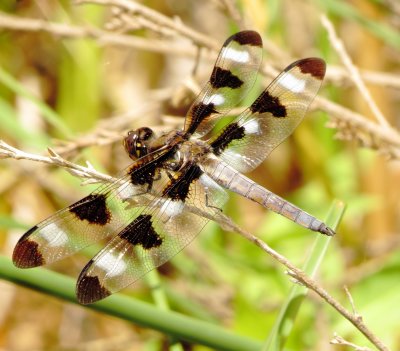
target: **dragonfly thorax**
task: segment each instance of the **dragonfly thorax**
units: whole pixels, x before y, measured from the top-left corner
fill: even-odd
[[[85,197],[29,229],[18,242],[13,252],[13,262],[17,267],[28,268],[48,264],[74,253],[90,245],[107,240],[108,244],[88,262],[79,276],[76,289],[78,300],[85,305],[106,297],[134,282],[148,272],[166,262],[191,242],[210,219],[217,219],[227,198],[226,188],[286,217],[304,227],[330,236],[335,233],[322,222],[264,188],[242,174],[256,168],[276,146],[292,133],[304,116],[307,109],[321,85],[325,72],[325,62],[317,58],[302,59],[291,64],[275,79],[253,103],[215,135],[211,135],[216,123],[248,94],[256,79],[262,56],[262,41],[260,35],[253,31],[243,31],[230,36],[223,45],[208,82],[194,101],[187,114],[183,128],[156,135],[151,128],[143,127],[129,132],[123,141],[124,148],[133,162],[115,182],[103,185]]]

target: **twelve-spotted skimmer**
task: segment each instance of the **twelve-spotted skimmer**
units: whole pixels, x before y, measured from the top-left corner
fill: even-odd
[[[13,255],[14,265],[23,268],[39,266],[57,261],[101,240],[107,239],[108,243],[85,267],[80,274],[76,288],[78,300],[85,305],[104,298],[132,283],[152,269],[164,263],[186,246],[201,230],[210,218],[216,218],[227,199],[226,188],[258,203],[267,208],[288,218],[302,226],[327,235],[334,235],[334,231],[322,222],[257,184],[242,174],[256,168],[276,146],[289,136],[303,118],[307,109],[320,87],[325,73],[325,62],[318,58],[307,58],[292,63],[264,90],[254,103],[213,137],[206,138],[219,119],[242,100],[254,84],[262,57],[262,40],[258,33],[251,31],[243,31],[229,37],[222,47],[209,81],[193,103],[188,113],[182,130],[174,130],[157,137],[150,128],[145,127],[129,132],[124,141],[124,147],[134,162],[115,183],[101,186],[91,194],[41,222],[25,233],[16,246]]]

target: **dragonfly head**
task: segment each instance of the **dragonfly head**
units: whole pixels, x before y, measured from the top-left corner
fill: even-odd
[[[129,131],[126,137],[124,138],[123,143],[125,149],[131,159],[136,160],[144,156],[148,153],[148,145],[151,140],[154,139],[154,132],[149,127],[143,127],[133,131]]]

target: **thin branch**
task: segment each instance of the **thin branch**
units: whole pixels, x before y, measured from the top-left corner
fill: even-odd
[[[60,37],[68,39],[86,38],[95,40],[103,45],[112,45],[121,46],[154,52],[179,56],[192,57],[196,57],[197,53],[195,46],[183,46],[174,42],[165,40],[150,39],[129,35],[119,34],[92,27],[75,26],[61,23],[53,23],[45,20],[20,17],[6,14],[0,11],[0,28],[18,31],[33,32],[45,32]],[[372,71],[368,70],[360,70],[361,77],[368,83],[395,89],[400,89],[400,76],[383,72]],[[350,79],[347,71],[341,67],[330,65],[327,73],[326,80],[334,82],[337,84],[345,84]],[[218,49],[203,45],[210,51],[206,56],[202,55],[203,59],[213,60]],[[271,51],[267,48],[267,52]]]
[[[226,10],[228,14],[228,18],[232,19],[238,26],[241,30],[246,29],[246,27],[245,20],[242,15],[238,9],[237,5],[234,0],[220,0]]]
[[[140,49],[171,54],[195,57],[196,53],[194,47],[172,44],[164,40],[146,39],[133,36],[115,34],[94,28],[84,28],[61,24],[50,23],[46,21],[33,19],[24,19],[14,16],[6,15],[0,12],[0,27],[16,30],[33,31],[43,31],[67,38],[78,38],[87,37],[95,39],[102,43],[117,45],[123,45]],[[366,117],[321,97],[317,97],[315,101],[319,108],[330,114],[331,118],[330,126],[339,130],[338,137],[342,139],[358,140],[361,145],[375,149],[396,159],[400,159],[400,136],[397,131],[389,127],[380,126],[370,121]],[[143,6],[120,0],[111,1],[95,0],[98,4],[123,4],[132,10],[136,9],[152,18],[162,18],[163,23],[181,28],[182,24],[177,25],[176,21],[168,20],[161,14],[155,15],[153,10],[144,10]],[[189,31],[185,29],[180,31],[190,39],[196,41],[196,45],[202,45],[215,52],[209,52],[202,57],[209,58],[215,58],[216,51],[213,44],[208,41],[200,40],[201,35],[193,35],[194,30]],[[392,77],[380,75],[375,72],[366,72],[364,77],[378,79],[381,84],[388,84],[397,80]],[[264,64],[263,74],[272,75],[277,72]]]
[[[358,315],[357,311],[356,310],[353,298],[347,286],[344,286],[344,290],[348,298],[351,305],[352,309],[354,315]]]
[[[61,167],[65,168],[68,172],[77,177],[85,179],[91,183],[100,183],[116,181],[116,179],[110,176],[101,173],[95,170],[89,163],[87,168],[73,163],[64,159],[56,153],[50,148],[48,150],[50,156],[48,157],[25,152],[13,147],[1,140],[0,141],[0,159],[11,158],[18,160],[28,160],[47,164]]]
[[[56,153],[65,157],[74,154],[87,147],[96,145],[101,146],[108,145],[121,140],[123,133],[132,127],[132,122],[138,118],[152,113],[158,111],[159,108],[158,103],[166,98],[170,97],[172,93],[172,89],[168,89],[168,97],[167,97],[166,92],[155,99],[150,99],[150,101],[139,106],[133,111],[103,119],[98,122],[93,130],[85,134],[80,136],[72,141],[55,141],[59,144],[53,148]],[[157,127],[153,127],[152,128],[157,129]]]
[[[293,277],[300,282],[309,289],[316,293],[324,300],[341,314],[345,318],[349,321],[369,340],[381,351],[389,351],[388,347],[369,329],[360,316],[354,314],[348,310],[336,300],[324,289],[317,284],[314,280],[310,278],[303,272],[299,269],[293,265],[283,257],[281,258],[275,257],[276,254],[280,256],[278,253],[273,252],[269,254],[275,258],[280,262],[290,269],[288,274]],[[267,248],[263,250],[267,252]],[[273,250],[268,248],[268,250],[274,251]],[[261,244],[266,245],[265,242]]]
[[[226,230],[235,232],[256,245],[269,255],[289,269],[289,274],[303,285],[312,290],[335,309],[348,320],[376,346],[380,351],[388,351],[388,349],[383,343],[365,324],[360,316],[348,311],[313,279],[307,275],[293,264],[285,257],[272,249],[263,241],[257,237],[241,228],[237,225],[228,217],[222,213],[218,213],[216,217],[211,217],[210,214],[192,206],[188,206],[188,210],[199,215],[215,221]],[[46,157],[24,152],[15,148],[0,140],[0,158],[13,158],[19,160],[24,159],[49,164],[66,168],[72,175],[95,182],[102,182],[110,183],[118,180],[112,177],[98,172],[92,167],[84,167],[65,160],[49,149],[50,157]]]
[[[194,57],[196,56],[196,50],[181,45],[173,44],[164,40],[146,39],[132,36],[115,34],[104,31],[94,28],[85,28],[72,26],[64,24],[57,24],[35,19],[24,19],[14,16],[6,15],[0,12],[0,28],[6,28],[15,30],[32,31],[43,31],[67,38],[80,38],[87,37],[95,39],[104,44],[121,45],[149,51]],[[400,135],[393,129],[380,126],[370,121],[364,116],[354,112],[340,105],[321,97],[317,97],[314,102],[314,106],[316,106],[330,115],[331,119],[330,126],[339,130],[338,137],[342,139],[358,140],[361,145],[375,149],[395,159],[400,159]],[[390,84],[390,81],[396,81],[389,77],[373,72],[367,72],[365,77],[374,77],[380,81],[380,84]],[[262,72],[266,75],[272,76],[278,72],[264,65]],[[216,51],[202,56],[205,58],[211,58],[215,59]]]
[[[0,13],[0,27],[16,30],[31,31],[43,31],[67,38],[92,38],[104,44],[122,45],[150,51],[195,57],[196,53],[193,47],[178,45],[173,45],[165,40],[152,40],[131,36],[112,33],[95,28],[84,28],[38,20],[21,18]],[[227,217],[221,214],[217,221],[223,227],[229,230],[237,232],[248,240],[252,242],[289,269],[291,275],[307,287],[315,292],[347,319],[381,350],[388,350],[386,346],[377,338],[355,314],[348,311],[328,294],[325,290],[283,256],[273,250],[263,241],[240,228]],[[400,137],[394,130],[381,127],[367,120],[362,116],[327,100],[321,98],[316,101],[320,108],[332,114],[334,121],[343,130],[349,128],[357,135],[361,131],[370,137],[371,141],[364,141],[365,145],[376,145],[379,149],[383,144],[393,157],[400,158]],[[171,19],[157,12],[137,3],[123,0],[81,0],[76,3],[98,3],[96,4],[118,6],[134,14],[142,16],[148,22],[142,22],[142,26],[150,22],[159,26],[152,28],[165,34],[176,33],[188,39],[197,46],[210,49],[210,56],[214,56],[219,47],[217,43],[206,36],[184,25],[179,21]],[[10,158],[30,160],[66,168],[72,175],[94,182],[111,182],[116,180],[115,178],[99,173],[90,166],[84,167],[72,163],[64,159],[55,152],[49,149],[50,157],[40,156],[23,152],[5,143],[0,140],[0,158]],[[362,137],[357,136],[361,142]]]
[[[370,84],[372,84],[386,88],[400,89],[400,77],[398,74],[376,71],[369,70],[365,69],[358,69],[361,76],[362,80]],[[349,75],[348,70],[343,68],[342,66],[330,65],[326,73],[325,80],[339,86],[346,85],[348,84],[351,78]]]
[[[184,24],[179,20],[174,20],[154,10],[139,3],[126,0],[76,0],[74,4],[97,4],[102,5],[115,6],[128,11],[132,14],[139,15],[149,20],[154,24],[157,24],[160,28],[164,27],[172,30],[186,38],[190,39],[194,44],[198,46],[211,48],[218,51],[220,45],[217,41],[210,39],[210,37],[192,29]]]
[[[328,33],[330,41],[332,45],[336,50],[343,63],[349,72],[351,78],[359,90],[360,90],[361,94],[373,113],[375,117],[382,126],[389,128],[389,124],[386,119],[381,112],[373,99],[369,91],[363,82],[357,67],[353,63],[344,46],[342,41],[338,37],[333,26],[333,25],[325,15],[321,16],[321,21]]]
[[[370,348],[359,346],[353,343],[347,341],[343,338],[337,334],[335,332],[335,335],[333,339],[332,339],[330,343],[335,345],[339,345],[348,346],[354,348],[355,351],[372,351]]]
[[[371,148],[379,151],[394,159],[400,159],[400,136],[396,129],[389,127],[387,128],[377,124],[369,120],[364,116],[348,109],[340,105],[320,96],[317,96],[314,101],[313,105],[328,113],[330,117],[330,120],[328,124],[329,127],[338,129],[337,138],[345,140],[357,140],[362,146]]]
[[[187,56],[192,57],[196,56],[193,48],[164,40],[142,38],[137,36],[125,35],[112,33],[93,27],[74,26],[61,23],[54,23],[43,20],[22,18],[17,16],[8,15],[0,11],[0,28],[5,28],[13,30],[36,32],[46,32],[53,35],[69,39],[86,38],[96,39],[100,44],[122,46],[145,50],[152,52]]]

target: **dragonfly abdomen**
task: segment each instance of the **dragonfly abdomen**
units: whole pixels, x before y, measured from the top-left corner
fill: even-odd
[[[264,207],[285,217],[300,225],[313,231],[319,232],[323,234],[331,236],[335,234],[334,231],[321,221],[270,191],[256,183],[225,163],[215,159],[207,159],[205,170],[212,179],[222,186],[251,200],[258,203]]]

